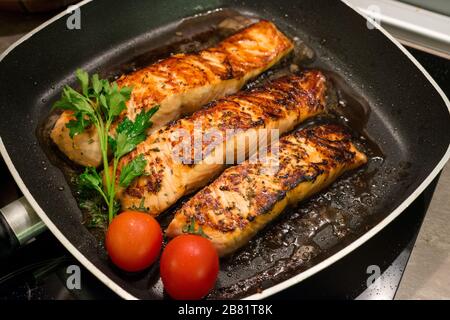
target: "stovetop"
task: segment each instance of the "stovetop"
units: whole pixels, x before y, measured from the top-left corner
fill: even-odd
[[[438,178],[414,201],[408,209],[387,227],[369,241],[333,265],[297,285],[271,297],[271,299],[309,299],[313,298],[364,299],[393,299],[399,285],[438,179]],[[5,299],[35,300],[44,299],[119,299],[117,296],[79,264],[48,230],[31,243],[19,249],[5,261],[0,261],[0,300]],[[431,74],[446,93],[450,96],[450,61],[411,49],[412,53]],[[0,159],[0,208],[21,195],[2,159]],[[67,289],[67,283],[71,281],[67,268],[72,265],[79,266],[81,271],[81,289]],[[378,271],[382,275],[376,278]]]

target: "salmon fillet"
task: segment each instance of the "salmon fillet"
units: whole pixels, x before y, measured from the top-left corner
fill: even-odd
[[[244,161],[248,156],[253,156],[258,148],[262,150],[270,144],[272,129],[281,134],[289,131],[306,119],[325,112],[326,79],[320,71],[310,70],[301,74],[283,77],[256,88],[215,101],[205,108],[196,112],[191,116],[177,121],[153,133],[132,152],[120,160],[115,181],[119,180],[121,168],[142,153],[147,162],[144,175],[135,179],[127,189],[119,189],[118,196],[123,209],[141,208],[155,216],[167,209],[183,196],[195,191],[204,186],[225,169],[226,163],[231,164]]]
[[[228,169],[211,184],[203,189],[185,203],[175,216],[165,232],[168,237],[174,237],[183,233],[183,228],[194,222],[196,231],[200,226],[204,233],[209,237],[216,248],[220,256],[228,254],[243,246],[261,229],[276,218],[287,206],[295,204],[328,186],[344,172],[358,167],[367,162],[366,155],[357,150],[347,133],[341,127],[334,125],[325,125],[297,131],[278,140],[279,154],[269,154],[266,162],[250,163],[248,161]]]
[[[148,110],[158,104],[160,108],[152,119],[153,125],[147,133],[157,130],[169,122],[178,118],[184,114],[189,114],[210,101],[236,92],[250,79],[260,74],[272,66],[293,49],[292,42],[278,30],[275,25],[267,21],[260,21],[231,36],[214,47],[193,54],[177,54],[128,75],[124,75],[117,80],[119,87],[129,86],[133,88],[131,98],[128,102],[126,110],[117,119],[116,124],[125,117],[134,120],[135,116],[143,109]],[[101,163],[101,155],[98,137],[96,130],[93,126],[72,139],[69,135],[69,129],[65,126],[73,117],[72,112],[66,111],[57,120],[51,134],[51,138],[63,153],[74,162],[80,165],[98,167]],[[113,124],[112,131],[117,127]]]

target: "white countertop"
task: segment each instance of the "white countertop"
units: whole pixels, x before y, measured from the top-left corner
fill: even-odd
[[[396,295],[396,299],[450,299],[450,166],[448,163],[442,173],[431,202],[404,274],[399,288]]]

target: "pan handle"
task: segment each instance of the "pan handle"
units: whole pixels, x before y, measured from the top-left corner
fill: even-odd
[[[8,256],[17,248],[31,241],[46,229],[45,225],[38,216],[25,198],[26,197],[22,197],[2,208],[0,208],[0,258]]]

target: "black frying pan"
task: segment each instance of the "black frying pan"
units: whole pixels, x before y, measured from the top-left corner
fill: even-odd
[[[336,261],[367,240],[396,217],[417,197],[439,172],[449,157],[450,126],[449,103],[435,83],[409,54],[381,30],[367,28],[366,20],[343,2],[320,0],[236,1],[230,0],[104,1],[86,2],[81,8],[81,30],[69,30],[66,26],[66,17],[62,15],[2,56],[0,64],[0,150],[23,193],[47,226],[77,259],[103,282],[124,298],[164,298],[156,264],[145,272],[131,275],[122,273],[111,265],[98,238],[83,225],[83,214],[78,207],[66,177],[77,170],[56,154],[45,135],[51,105],[59,96],[61,85],[74,83],[74,70],[79,67],[109,76],[132,69],[137,64],[158,58],[184,43],[188,46],[193,43],[178,35],[192,36],[199,46],[220,35],[207,31],[224,19],[238,15],[273,20],[279,28],[291,37],[297,37],[315,52],[315,59],[298,61],[293,56],[280,67],[265,74],[262,80],[286,71],[292,63],[300,63],[300,67],[318,67],[324,70],[336,87],[341,104],[337,104],[335,115],[315,121],[347,121],[370,158],[369,165],[341,179],[330,188],[295,208],[291,209],[254,239],[248,246],[222,262],[218,283],[210,298],[264,297],[296,283]],[[219,8],[224,9],[187,20],[182,19]],[[161,221],[171,219],[168,212]]]

